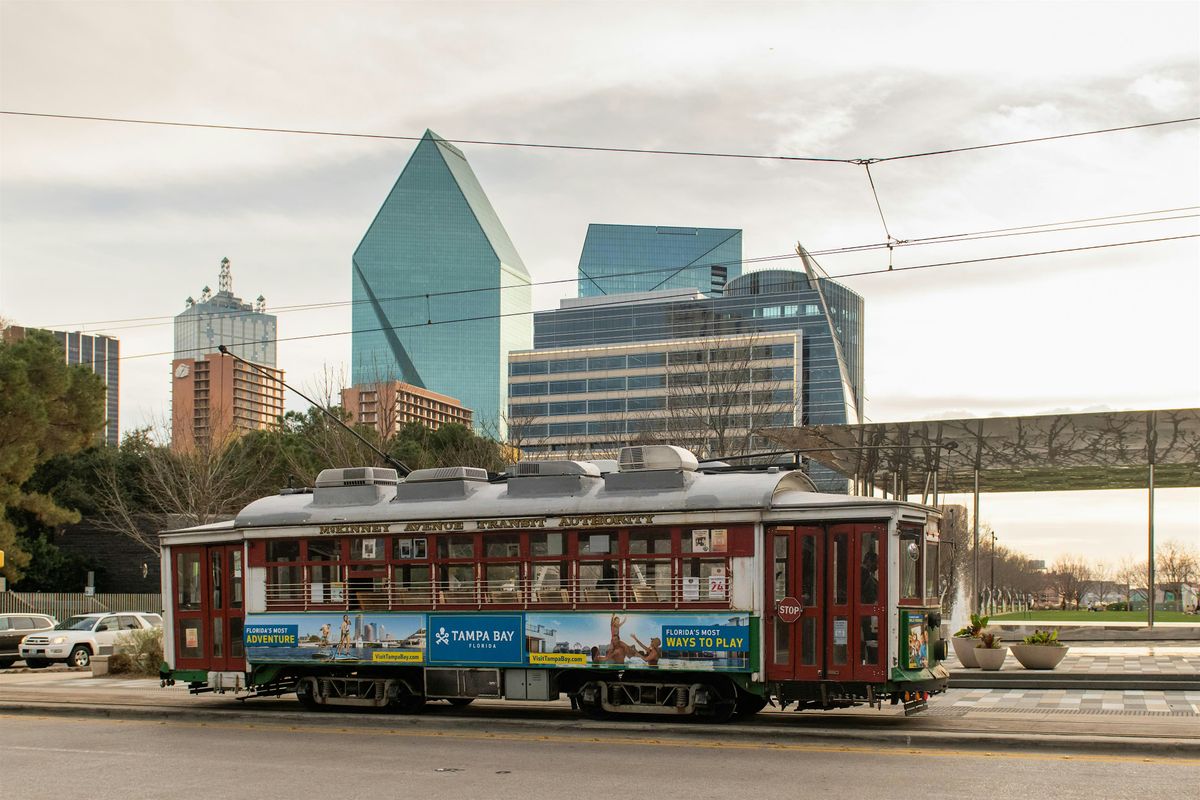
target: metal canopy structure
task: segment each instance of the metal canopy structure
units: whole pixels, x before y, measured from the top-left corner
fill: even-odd
[[[1200,408],[1166,410],[1062,414],[780,428],[763,432],[783,448],[794,450],[849,477],[864,494],[873,486],[897,495],[952,493],[971,493],[976,490],[989,492],[1060,491],[1147,488],[1149,465],[1155,465],[1154,484],[1157,488],[1200,487]]]
[[[979,505],[981,492],[1067,491],[1147,488],[1148,587],[1147,622],[1153,628],[1155,591],[1154,492],[1156,488],[1200,487],[1200,408],[1181,409],[1042,415],[846,425],[825,425],[765,430],[764,435],[786,448],[842,473],[852,481],[853,493],[874,495],[878,489],[897,498],[920,494],[922,501],[937,505],[939,493],[973,493],[974,610],[979,609]]]

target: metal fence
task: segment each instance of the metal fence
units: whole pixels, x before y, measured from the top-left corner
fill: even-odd
[[[133,593],[117,593],[88,595],[80,593],[0,592],[0,613],[17,613],[24,612],[48,614],[62,620],[74,615],[101,612],[138,611],[157,613],[162,610],[162,596],[158,593],[137,594]]]

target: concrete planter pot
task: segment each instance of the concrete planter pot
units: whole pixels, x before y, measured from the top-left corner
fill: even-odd
[[[973,651],[981,669],[988,671],[999,671],[1001,668],[1007,656],[1008,648],[1004,646],[997,648],[990,648],[978,647]]]
[[[975,649],[979,641],[976,637],[952,637],[951,640],[955,654],[958,660],[964,668],[978,668],[979,664],[976,658]]]
[[[1017,660],[1025,669],[1038,670],[1054,670],[1062,661],[1069,650],[1069,646],[1053,646],[1030,644],[1016,644],[1011,646],[1012,653]]]
[[[109,656],[102,655],[92,656],[90,660],[90,666],[93,677],[103,676],[109,674]]]

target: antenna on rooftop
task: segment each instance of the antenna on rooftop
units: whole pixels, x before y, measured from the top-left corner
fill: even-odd
[[[219,277],[219,291],[222,292],[232,293],[232,280],[230,262],[227,257],[222,259]]]

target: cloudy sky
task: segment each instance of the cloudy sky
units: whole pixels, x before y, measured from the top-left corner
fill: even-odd
[[[872,158],[1200,115],[1200,7],[1193,3],[193,3],[15,2],[0,2],[0,106],[4,110],[419,136],[428,127],[444,137],[762,154]],[[170,317],[215,279],[221,257],[232,259],[235,291],[248,299],[263,293],[272,308],[350,300],[350,256],[413,148],[411,142],[186,129],[0,116],[0,316],[21,324],[108,332],[122,341],[121,428],[127,430],[163,419],[169,408]],[[846,279],[866,300],[866,412],[873,421],[1075,410],[1200,406],[1200,238],[1182,240]],[[881,242],[885,234],[862,166],[462,146],[536,282],[572,278],[588,222],[741,227],[746,258]],[[1187,124],[879,164],[871,169],[891,234],[901,240],[1120,215],[1122,225],[896,249],[893,264],[908,266],[1200,233],[1200,124]],[[1144,492],[987,497],[983,514],[1005,542],[1043,558],[1084,551],[1112,560],[1144,550]],[[349,363],[348,334],[279,345],[280,361],[296,384],[310,387],[323,367]],[[1174,490],[1159,493],[1159,536],[1200,542],[1200,491]],[[280,337],[349,332],[349,307],[280,311]],[[833,275],[886,268],[886,253],[870,252],[821,258]],[[554,283],[535,289],[535,308],[551,308],[574,287]]]

